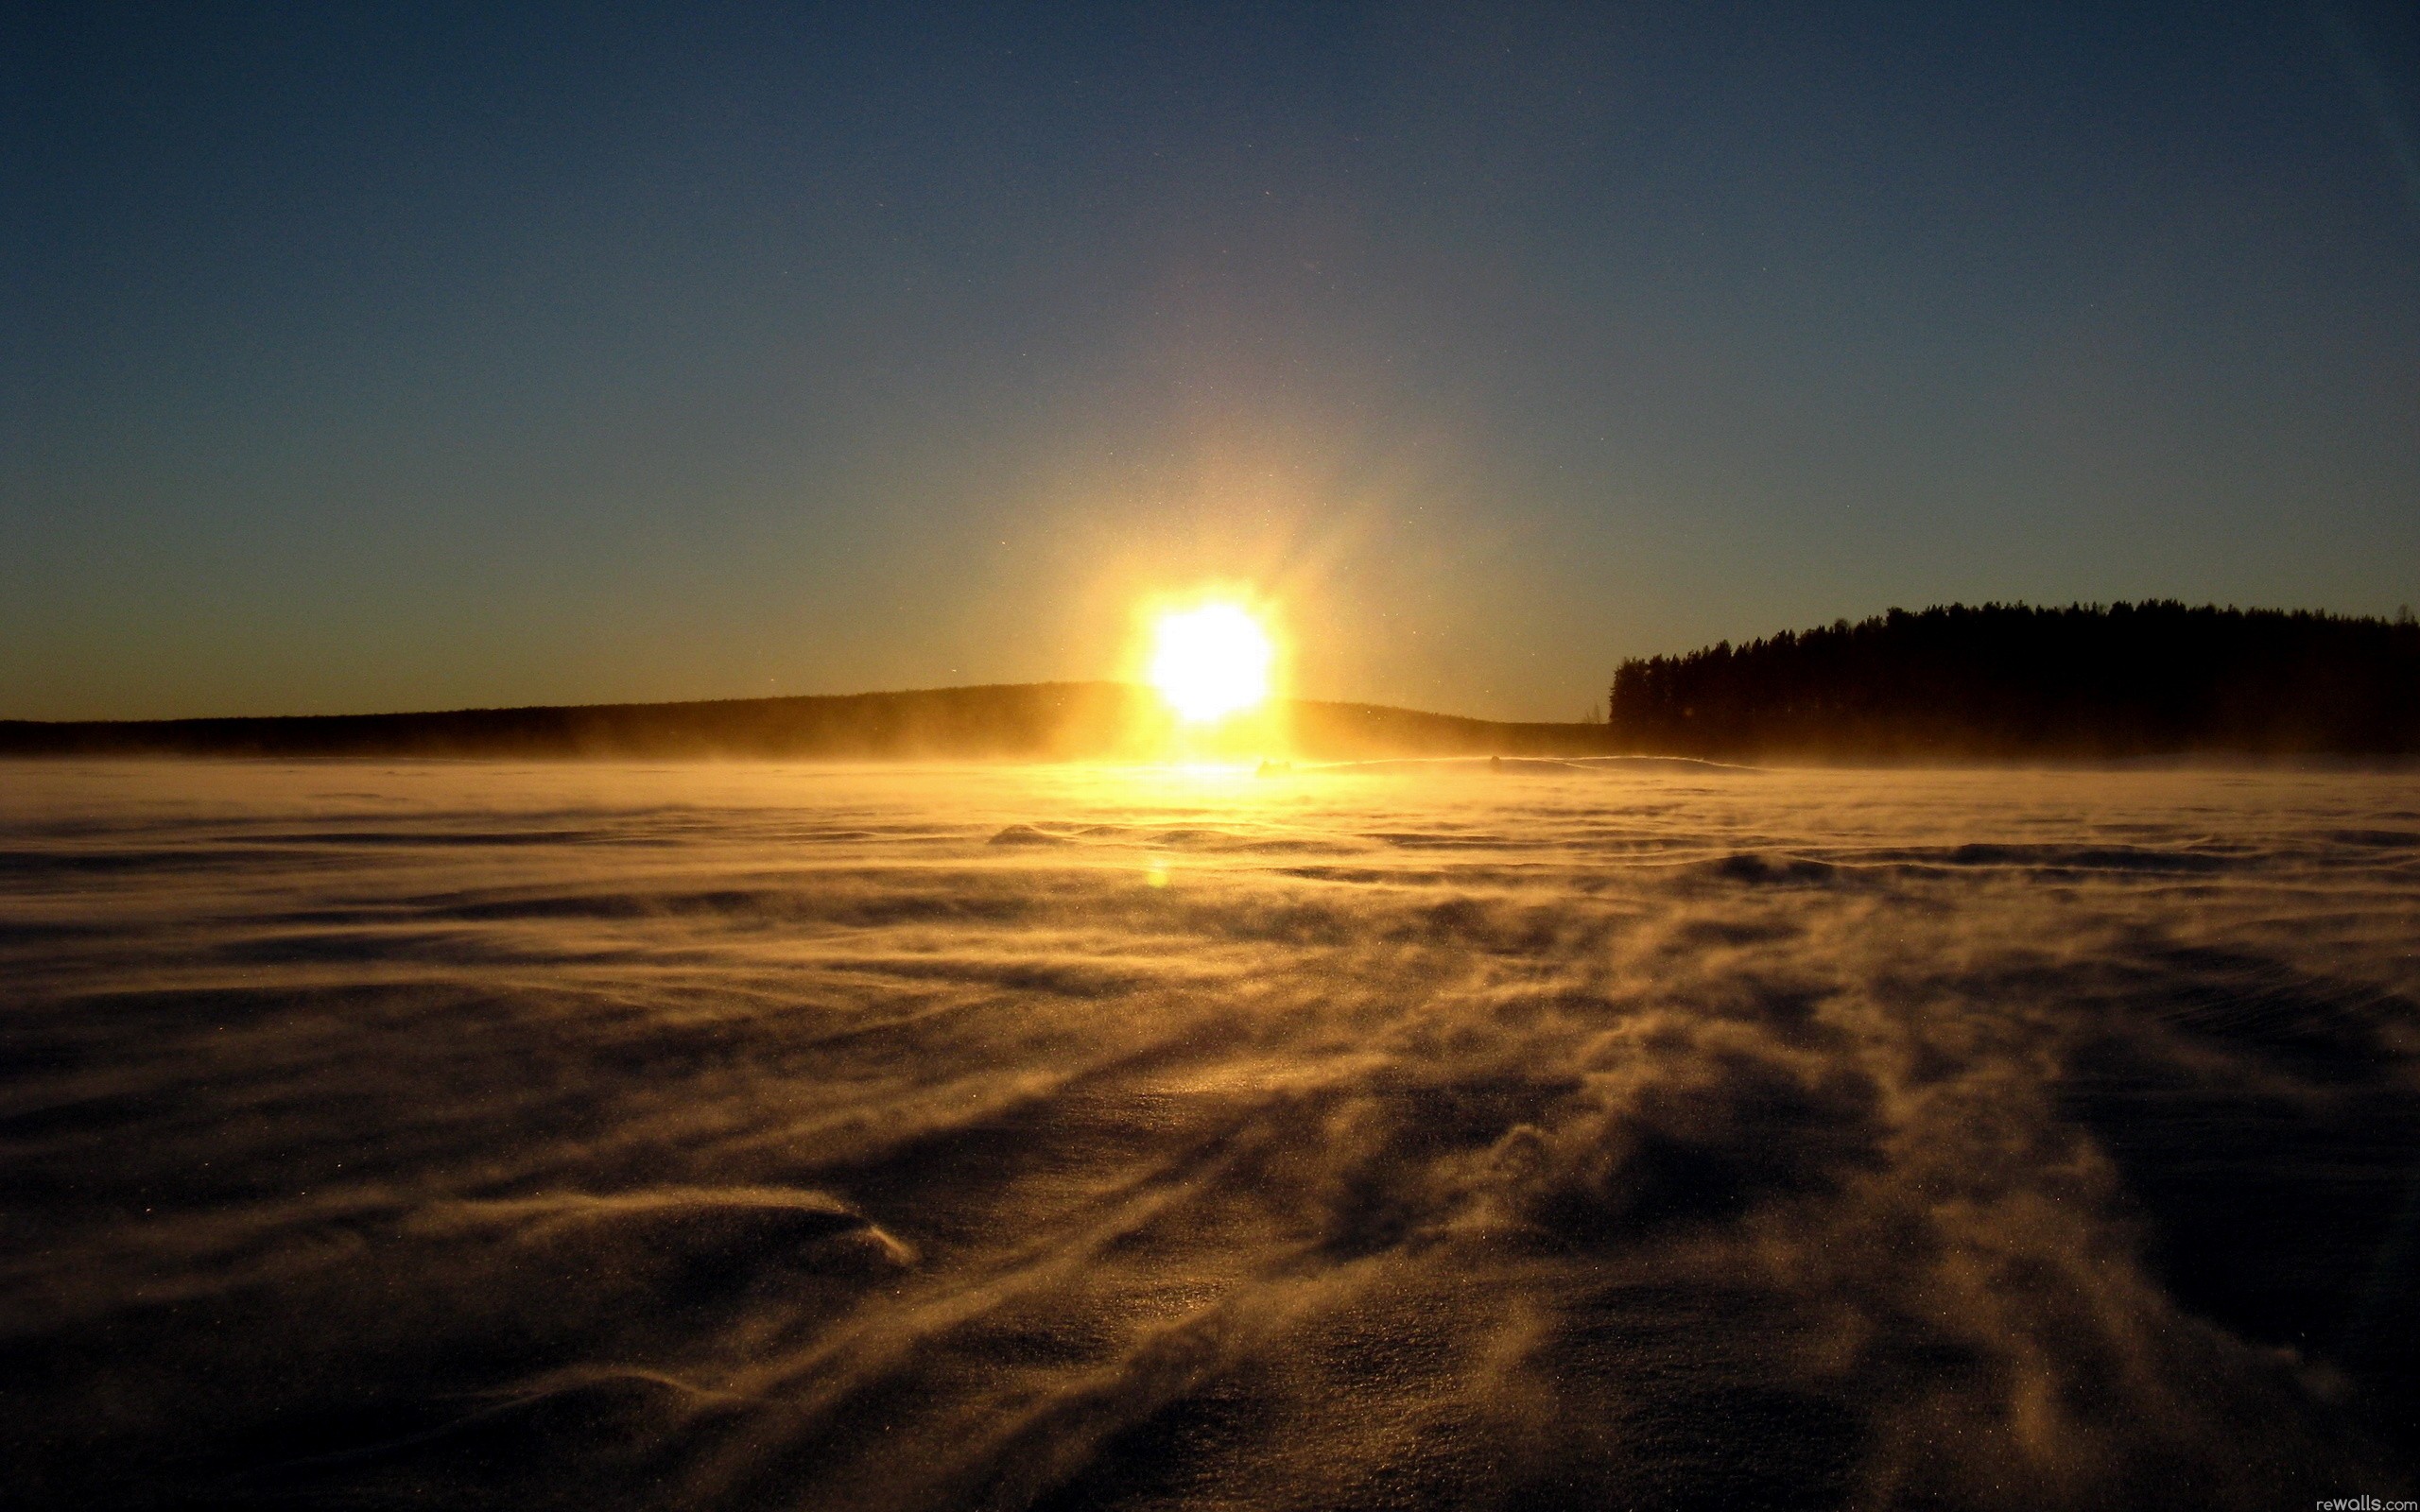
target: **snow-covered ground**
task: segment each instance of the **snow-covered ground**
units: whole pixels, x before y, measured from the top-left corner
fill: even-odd
[[[2405,1487],[2420,1444],[2420,777],[2311,773],[1781,772],[1478,762],[1284,771],[392,764],[13,765],[0,774],[0,1450],[26,1502],[639,1506],[2280,1505]]]

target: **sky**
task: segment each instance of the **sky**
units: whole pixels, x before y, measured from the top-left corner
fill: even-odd
[[[0,718],[157,717],[765,696],[1115,676],[1131,661],[1137,604],[1219,589],[1252,598],[1283,623],[1298,693],[1506,717],[1581,718],[1621,659],[1938,601],[2174,599],[2388,613],[2420,598],[2420,21],[2406,5],[2202,4],[1527,7],[12,6],[0,22]]]

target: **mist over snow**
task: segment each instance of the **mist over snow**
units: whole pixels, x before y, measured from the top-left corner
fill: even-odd
[[[2338,1494],[2412,1494],[2420,1360],[2420,777],[2349,773],[1843,773],[1446,762],[1296,772],[383,764],[14,765],[0,787],[0,1440],[14,1505],[933,1507],[2286,1506]]]

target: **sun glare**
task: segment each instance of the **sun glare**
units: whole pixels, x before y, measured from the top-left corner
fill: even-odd
[[[1274,648],[1269,634],[1251,613],[1236,604],[1216,603],[1163,615],[1157,622],[1147,679],[1184,721],[1207,723],[1260,705],[1269,696]]]

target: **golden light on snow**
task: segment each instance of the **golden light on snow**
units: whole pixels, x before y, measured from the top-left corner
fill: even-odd
[[[1249,610],[1235,603],[1216,602],[1162,614],[1155,623],[1146,678],[1182,719],[1189,723],[1207,723],[1259,706],[1270,695],[1275,647],[1270,633]]]

